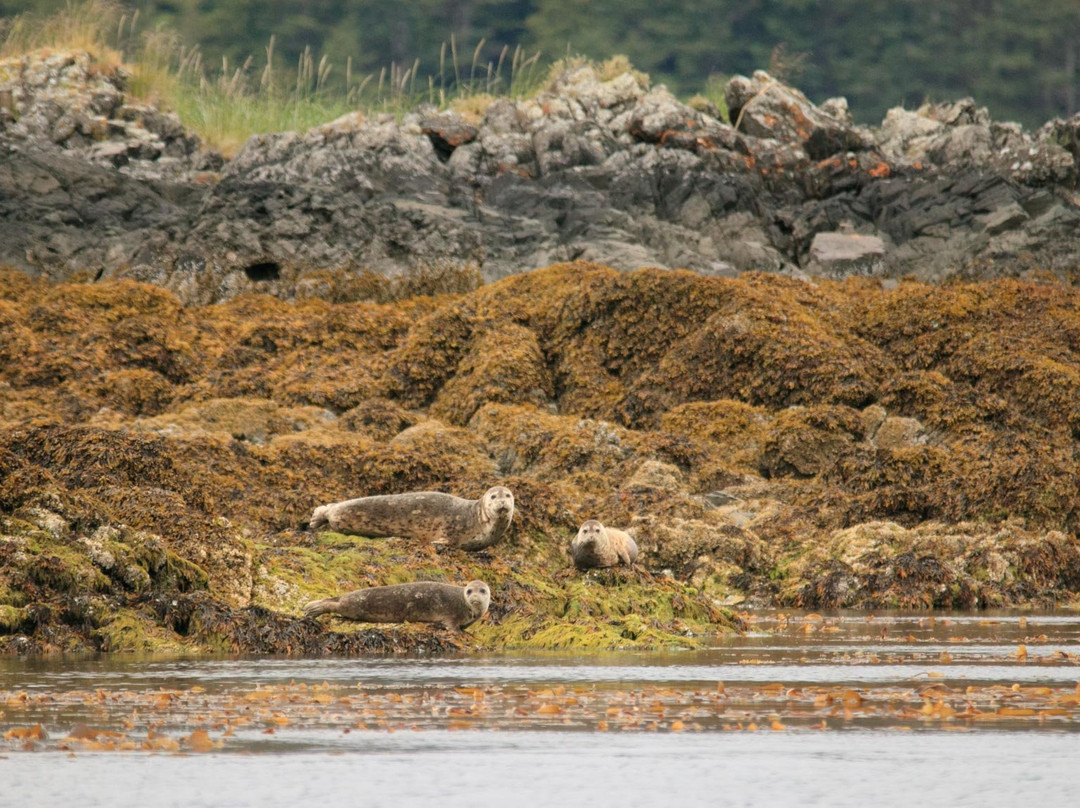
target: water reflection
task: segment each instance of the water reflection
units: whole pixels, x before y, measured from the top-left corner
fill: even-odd
[[[1080,725],[1080,615],[1007,613],[936,616],[921,614],[805,614],[768,611],[747,615],[751,629],[745,636],[724,638],[708,649],[659,652],[484,654],[446,658],[340,659],[245,658],[143,659],[117,657],[0,659],[0,700],[8,746],[13,749],[157,749],[206,747],[200,751],[293,751],[323,747],[328,737],[368,731],[492,730],[679,731],[929,728],[1073,731]],[[47,738],[26,734],[39,724]],[[74,726],[86,737],[71,738]]]
[[[229,805],[355,804],[361,782],[364,805],[475,804],[474,796],[548,806],[590,802],[630,804],[711,803],[722,793],[733,804],[1014,804],[1018,794],[1049,804],[1068,804],[1080,732],[1080,614],[802,614],[771,611],[750,613],[748,634],[719,640],[710,649],[644,653],[483,654],[433,659],[150,658],[104,657],[0,659],[0,757],[20,756],[19,765],[5,771],[4,804]]]

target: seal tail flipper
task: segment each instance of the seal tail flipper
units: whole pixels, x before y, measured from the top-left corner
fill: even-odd
[[[328,512],[330,507],[325,505],[316,507],[308,524],[308,530],[315,530],[327,526],[329,522]]]
[[[331,612],[335,609],[338,603],[338,598],[327,599],[311,601],[304,606],[303,611],[305,618],[313,618],[326,613]]]

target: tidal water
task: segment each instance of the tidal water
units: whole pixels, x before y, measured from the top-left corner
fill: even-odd
[[[719,640],[707,650],[594,654],[479,654],[442,659],[310,660],[276,658],[166,659],[98,658],[0,659],[0,805],[170,806],[635,805],[897,805],[1080,805],[1080,615],[1069,613],[885,614],[772,612],[753,613],[747,635]]]

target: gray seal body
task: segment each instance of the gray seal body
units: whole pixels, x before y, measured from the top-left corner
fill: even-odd
[[[401,494],[363,497],[317,507],[309,523],[309,529],[327,529],[338,532],[375,538],[392,537],[409,538],[471,551],[484,549],[496,543],[507,533],[514,514],[514,500],[512,492],[502,485],[489,489],[479,500],[468,500],[441,492],[413,492]]]
[[[451,630],[461,630],[478,620],[487,612],[490,602],[490,589],[484,581],[474,580],[463,586],[433,582],[417,582],[360,589],[337,597],[309,602],[304,608],[304,617],[316,617],[323,614],[333,614],[359,622],[382,623],[418,622],[440,624]]]
[[[571,553],[575,566],[581,569],[613,567],[620,564],[631,566],[636,560],[638,553],[636,542],[626,532],[613,528],[606,527],[597,520],[587,520],[581,526],[571,545]]]

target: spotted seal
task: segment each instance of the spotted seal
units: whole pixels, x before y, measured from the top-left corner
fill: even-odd
[[[514,500],[512,492],[504,486],[490,487],[479,500],[468,500],[444,493],[427,491],[364,497],[316,507],[309,523],[309,529],[326,528],[333,531],[375,538],[388,537],[405,537],[470,551],[482,550],[498,542],[507,532],[514,514]]]
[[[626,532],[617,529],[606,527],[597,520],[587,520],[581,526],[571,545],[571,555],[576,566],[580,569],[615,566],[621,564],[632,565],[637,558],[638,550],[636,543]]]
[[[490,589],[484,581],[474,580],[462,587],[438,582],[417,582],[360,589],[337,597],[309,602],[304,608],[304,617],[316,617],[323,614],[335,614],[345,618],[361,622],[382,623],[418,622],[439,624],[451,630],[462,630],[481,618],[487,612],[490,602]]]

